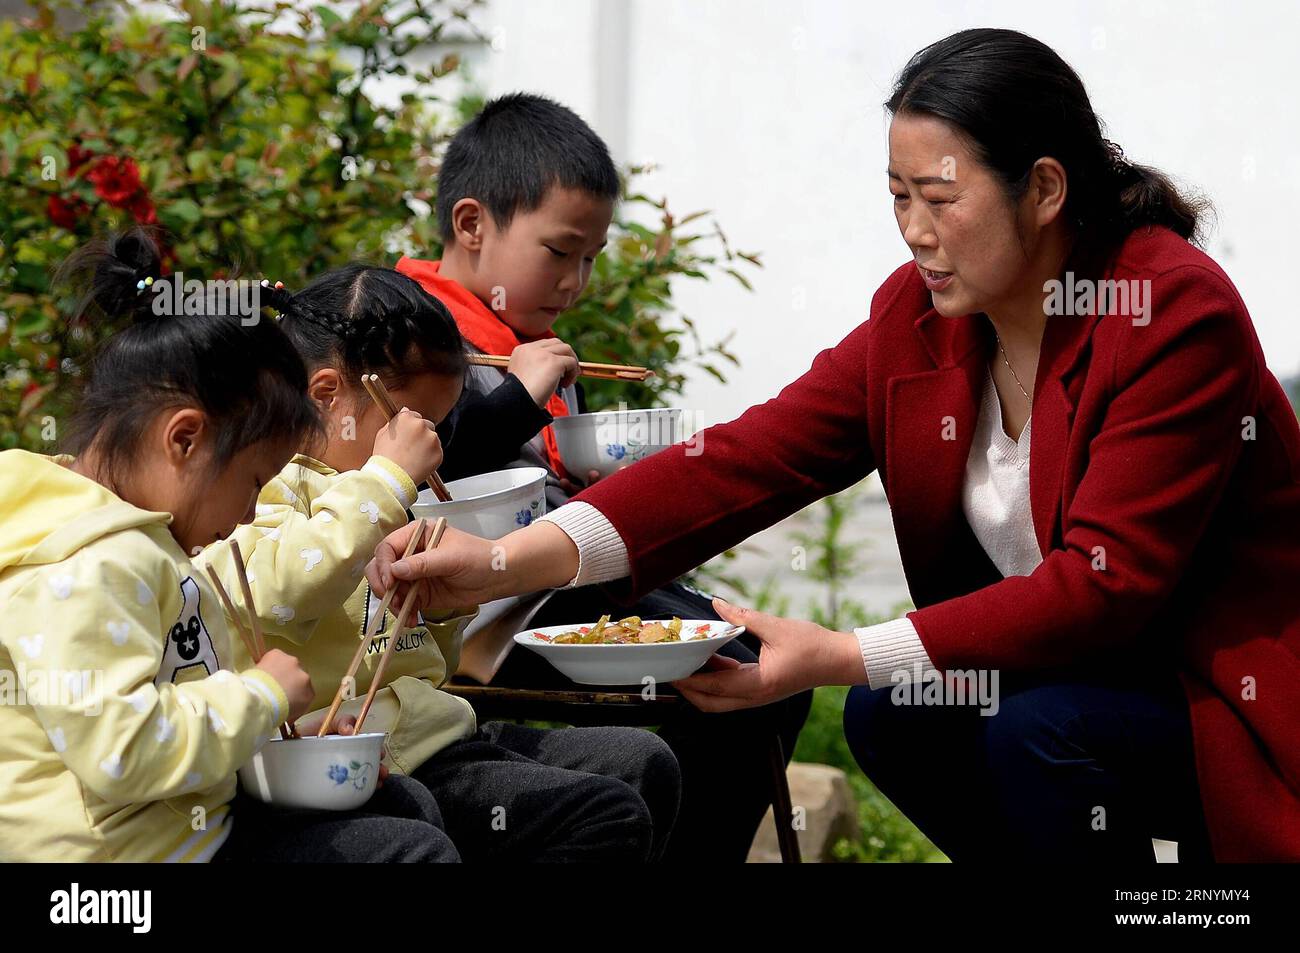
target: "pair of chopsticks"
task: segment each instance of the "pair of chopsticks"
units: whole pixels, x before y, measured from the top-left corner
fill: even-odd
[[[383,382],[377,374],[362,374],[362,383],[372,399],[390,421],[400,412]],[[438,474],[434,472],[428,475],[428,481],[440,501],[445,502],[450,501],[452,497]]]
[[[588,362],[579,361],[580,376],[611,380],[626,380],[643,381],[656,374],[653,370],[637,366]],[[508,366],[510,358],[505,355],[469,354],[467,359],[471,364],[504,368]]]
[[[247,576],[245,565],[238,543],[232,539],[230,545],[241,589],[245,600],[251,632],[244,625],[219,577],[211,566],[206,567],[208,574],[229,618],[231,619],[255,664],[260,662],[266,651],[264,640]],[[290,721],[280,725],[281,736],[285,739],[300,737]]]
[[[318,737],[324,737],[329,733],[350,684],[355,684],[355,679],[365,655],[387,612],[396,588],[394,584],[385,594],[378,609],[371,618],[347,671],[343,677],[330,708],[318,732]],[[353,734],[359,734],[378,691],[399,637],[405,626],[414,601],[408,597],[404,602],[372,678],[368,692],[353,729]],[[411,556],[423,535],[427,521],[422,518],[417,521],[402,558]],[[440,517],[436,521],[424,551],[436,549],[446,528],[446,519]]]

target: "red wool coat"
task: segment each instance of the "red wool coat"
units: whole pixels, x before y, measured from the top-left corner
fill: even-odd
[[[703,434],[702,453],[689,457],[680,444],[604,480],[578,495],[605,514],[628,545],[632,576],[609,587],[624,601],[662,584],[786,516],[879,470],[887,496],[915,609],[909,616],[930,656],[940,669],[994,668],[1017,673],[1071,665],[1120,666],[1155,657],[1178,671],[1189,699],[1201,793],[1216,859],[1300,861],[1300,426],[1282,388],[1267,368],[1246,307],[1217,263],[1167,229],[1142,229],[1125,241],[1109,277],[1150,282],[1149,324],[1128,316],[1052,316],[1045,331],[1034,392],[1030,480],[1032,519],[1044,561],[1030,576],[1002,578],[981,549],[963,515],[960,492],[993,337],[983,316],[946,318],[938,314],[913,264],[900,267],[874,295],[869,320],[816,358],[810,370],[767,402]]]

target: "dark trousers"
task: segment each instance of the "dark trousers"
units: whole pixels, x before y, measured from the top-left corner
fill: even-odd
[[[398,776],[390,776],[363,807],[349,812],[292,809],[269,806],[239,791],[232,806],[233,826],[231,834],[214,857],[214,862],[295,863],[369,862],[452,863],[461,860],[457,850],[441,827],[441,817],[433,797],[420,783]]]
[[[743,862],[771,798],[771,772],[768,756],[772,735],[780,734],[787,763],[810,708],[812,692],[806,692],[767,706],[725,714],[706,714],[688,704],[679,705],[657,732],[675,755],[681,771],[681,806],[663,857],[664,862]],[[645,618],[719,619],[707,597],[675,583],[654,591],[631,607],[618,606],[595,586],[555,592],[530,625],[537,628],[559,624],[589,624],[607,612],[615,619],[635,614]],[[574,684],[533,651],[514,649],[491,684],[520,688],[573,688]],[[746,662],[757,661],[758,642],[747,634],[727,644],[719,653]],[[671,685],[656,687],[659,692],[674,693]]]
[[[1126,679],[1052,680],[1001,686],[998,713],[988,718],[971,705],[897,705],[890,689],[855,688],[849,693],[844,714],[845,735],[859,765],[880,790],[953,861],[1153,862],[1152,837],[1177,841],[1180,863],[1211,861],[1195,770],[1188,706],[1178,681],[1172,674]]]
[[[660,859],[677,811],[680,785],[676,762],[667,745],[653,734],[633,728],[583,728],[544,730],[496,722],[483,725],[472,737],[443,749],[409,777],[391,775],[363,807],[351,812],[287,809],[264,804],[240,792],[235,799],[233,831],[213,860],[223,862],[514,862],[640,863]]]
[[[443,749],[410,775],[431,793],[441,814],[440,823],[466,862],[563,862],[638,863],[659,860],[677,814],[680,786],[677,764],[667,745],[649,732],[620,727],[541,729],[493,721],[480,727],[474,736]]]

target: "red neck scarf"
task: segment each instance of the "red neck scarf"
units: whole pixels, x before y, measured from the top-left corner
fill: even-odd
[[[525,342],[478,298],[458,282],[439,273],[441,262],[403,257],[396,263],[395,270],[415,280],[427,291],[447,306],[464,337],[477,348],[487,354],[510,355],[516,346]],[[562,477],[566,476],[552,427],[548,425],[542,430],[548,461],[552,470]],[[545,408],[553,418],[568,416],[569,408],[557,392],[549,397]],[[538,339],[555,337],[554,333],[548,330]]]

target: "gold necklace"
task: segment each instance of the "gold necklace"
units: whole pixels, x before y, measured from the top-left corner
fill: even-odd
[[[1025,389],[1014,369],[1010,363],[1005,348],[1002,343],[1000,338],[995,329],[995,336],[1005,364],[1012,375],[1018,387],[1032,408],[1032,398]]]

